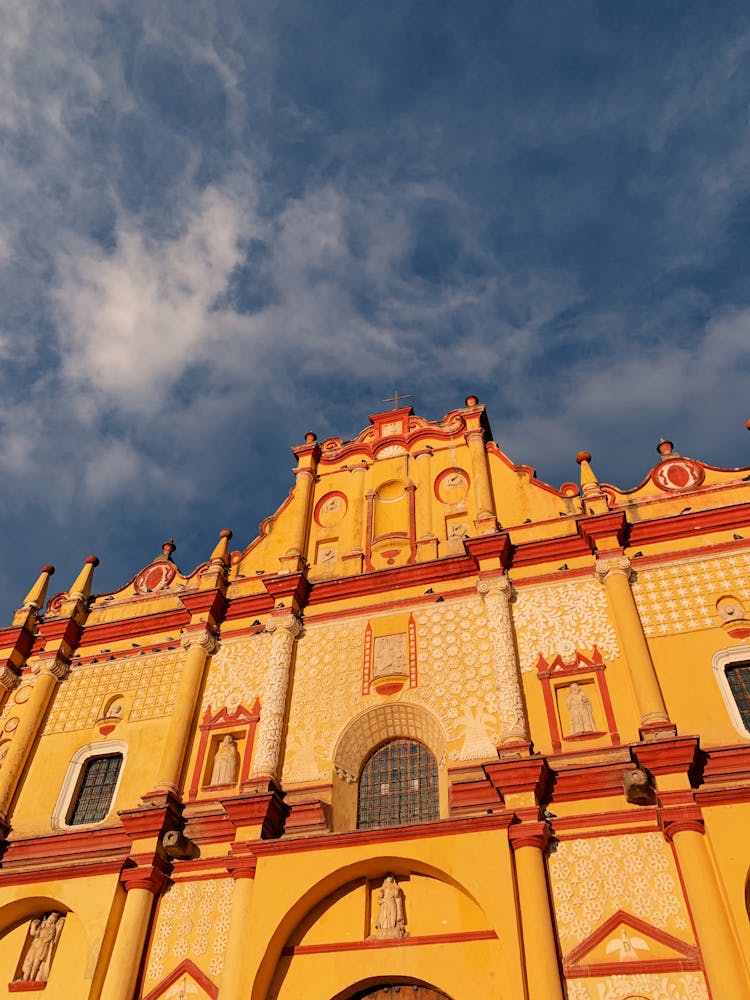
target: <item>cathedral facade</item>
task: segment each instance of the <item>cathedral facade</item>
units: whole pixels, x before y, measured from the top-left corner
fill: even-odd
[[[598,482],[589,454],[579,452],[577,480],[554,489],[511,461],[493,440],[485,408],[473,397],[434,423],[403,407],[376,414],[354,440],[306,438],[295,452],[294,488],[248,546],[234,550],[226,529],[205,563],[182,573],[171,541],[119,591],[95,595],[93,555],[68,590],[53,594],[47,565],[0,638],[3,658],[0,692],[0,993],[43,992],[51,1000],[591,1000],[742,1000],[750,997],[748,891],[750,803],[750,469],[721,469],[681,456],[664,440],[644,481],[631,491]]]

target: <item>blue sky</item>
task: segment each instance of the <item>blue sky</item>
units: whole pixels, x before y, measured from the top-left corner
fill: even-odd
[[[52,589],[67,589],[86,554],[98,553],[97,591],[124,584],[174,534],[179,565],[187,571],[207,557],[221,528],[229,525],[242,549],[292,486],[290,447],[309,431],[346,438],[356,434],[396,386],[423,416],[436,420],[474,391],[488,407],[496,441],[554,485],[576,477],[575,452],[588,448],[601,479],[629,488],[653,465],[658,437],[671,437],[681,452],[718,465],[750,465],[747,386],[750,373],[750,7],[738,3],[660,2],[407,2],[382,6],[351,0],[249,2],[6,0],[0,15],[0,258],[3,308],[0,314],[0,468],[3,478],[0,597],[7,619],[44,561],[58,565]]]

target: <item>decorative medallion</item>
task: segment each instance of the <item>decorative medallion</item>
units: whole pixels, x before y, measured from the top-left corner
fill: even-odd
[[[315,508],[314,514],[314,518],[317,524],[322,527],[330,527],[339,522],[345,514],[347,509],[347,501],[344,494],[338,491],[326,494],[319,500]]]
[[[135,579],[134,585],[136,592],[142,594],[160,591],[169,588],[177,572],[175,564],[165,560],[153,563],[142,570]]]
[[[442,503],[450,505],[458,504],[463,502],[467,494],[469,486],[469,477],[467,472],[458,468],[451,468],[446,470],[438,476],[435,482],[435,494]]]
[[[700,485],[703,481],[705,474],[703,467],[698,463],[689,459],[681,458],[674,458],[662,463],[653,470],[652,479],[657,487],[668,492],[680,492]]]

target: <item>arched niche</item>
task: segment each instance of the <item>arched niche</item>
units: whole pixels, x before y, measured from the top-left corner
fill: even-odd
[[[81,995],[86,995],[88,987],[83,984],[83,972],[87,966],[87,943],[83,927],[71,908],[58,899],[43,894],[14,900],[0,907],[0,990],[14,980],[27,939],[30,921],[52,912],[61,913],[66,917],[45,991],[54,996],[75,995],[80,985]]]
[[[446,751],[446,737],[442,725],[434,715],[420,706],[409,703],[400,702],[378,706],[362,713],[349,723],[340,736],[333,755],[334,774],[332,780],[333,827],[335,831],[354,830],[357,823],[358,782],[365,762],[374,751],[391,740],[401,738],[417,740],[426,746],[434,756],[438,766],[440,813],[441,818],[448,816],[448,793],[445,763]]]
[[[436,980],[436,964],[445,964],[445,974],[453,978],[440,986],[449,997],[457,994],[456,986],[476,958],[476,968],[491,969],[500,959],[500,944],[481,905],[471,893],[447,872],[417,858],[400,856],[378,856],[343,867],[320,880],[297,901],[273,933],[251,994],[252,1000],[295,1000],[303,994],[309,1000],[352,997],[370,983],[430,983]],[[409,938],[416,947],[398,948],[398,956],[388,944],[372,940],[377,914],[377,893],[383,881],[391,873],[404,892]]]

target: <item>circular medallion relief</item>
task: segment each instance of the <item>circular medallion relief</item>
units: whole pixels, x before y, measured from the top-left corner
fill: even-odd
[[[446,470],[438,476],[435,482],[435,492],[438,499],[443,503],[451,505],[461,503],[466,497],[469,487],[469,474],[462,469],[454,467]]]
[[[705,475],[703,468],[696,462],[683,458],[675,458],[667,461],[656,467],[652,473],[652,479],[656,486],[665,491],[672,492],[679,492],[700,485]]]
[[[6,732],[11,733],[15,731],[19,724],[19,719],[16,717],[10,717],[6,722],[4,727]]]
[[[176,575],[176,567],[174,563],[164,560],[152,564],[145,568],[137,575],[134,585],[137,593],[148,593],[167,589]]]
[[[330,492],[322,497],[317,503],[314,514],[314,518],[317,524],[322,527],[330,527],[336,524],[342,519],[346,512],[347,508],[347,501],[345,495],[340,492]]]

